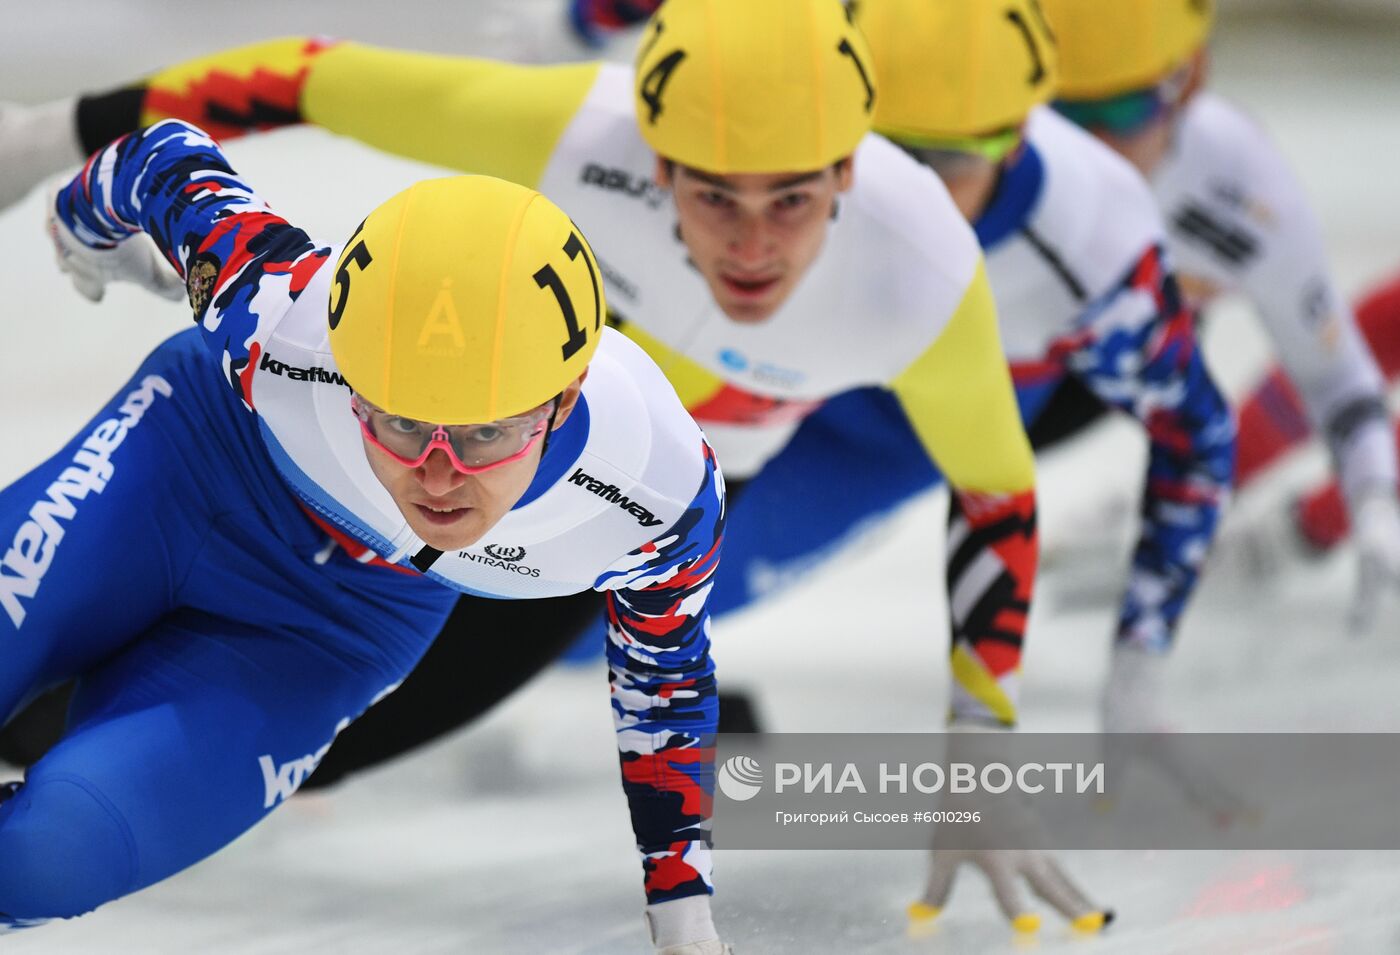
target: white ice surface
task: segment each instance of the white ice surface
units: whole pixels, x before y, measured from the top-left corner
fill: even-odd
[[[553,671],[470,732],[325,795],[295,800],[243,839],[182,875],[84,918],[0,939],[5,953],[646,952],[638,871],[617,774],[602,672]],[[980,876],[966,875],[935,933],[908,938],[903,908],[922,885],[921,853],[718,852],[716,922],[742,953],[983,953],[1034,950],[1092,953],[1360,953],[1400,951],[1400,857],[1393,853],[1065,852],[1068,869],[1120,917],[1104,937],[1075,938],[1051,915],[1037,942],[1011,939]],[[939,727],[948,684],[939,559],[942,501],[934,496],[801,588],[716,628],[716,658],[728,682],[756,687],[771,729],[786,731],[917,731]],[[1352,566],[1342,553],[1319,564],[1288,562],[1279,576],[1261,583],[1229,565],[1216,568],[1184,622],[1172,677],[1173,702],[1185,728],[1199,730],[1400,730],[1400,640],[1394,610],[1377,636],[1359,641],[1341,631]],[[1400,262],[1393,156],[1400,154],[1396,33],[1284,27],[1263,20],[1218,41],[1217,86],[1250,106],[1285,147],[1318,204],[1343,286],[1353,292]],[[50,264],[38,194],[0,217],[0,400],[4,423],[0,483],[7,483],[57,449],[126,378],[144,353],[188,320],[183,310],[118,287],[100,308],[78,299]],[[292,6],[249,1],[226,25],[208,9],[134,0],[88,4],[65,0],[0,32],[0,98],[38,99],[80,86],[117,82],[164,61],[272,33],[319,31],[452,51],[503,47],[515,33],[495,19],[481,37],[460,8],[444,23],[421,2],[354,9],[317,0]],[[310,130],[293,130],[230,146],[234,163],[282,213],[330,242],[347,233],[372,204],[428,170]],[[1115,608],[1091,594],[1108,563],[1051,575],[1043,584],[1026,656],[1022,713],[1028,730],[1090,730]],[[1072,546],[1109,497],[1132,498],[1142,450],[1131,426],[1110,425],[1048,459],[1041,470],[1043,521],[1049,545]],[[1208,344],[1217,373],[1236,394],[1256,375],[1268,352],[1242,308],[1218,314]],[[1317,451],[1302,454],[1238,504],[1232,524],[1258,519],[1325,466]],[[554,1],[521,0],[493,10],[529,10],[521,56],[575,52],[552,32]]]

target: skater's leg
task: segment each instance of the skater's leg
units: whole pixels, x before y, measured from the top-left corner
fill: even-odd
[[[179,404],[186,399],[179,349],[168,344],[155,351],[133,378],[59,453],[0,492],[0,723],[41,690],[80,673],[114,653],[171,607],[175,588],[203,534],[201,523],[204,504],[184,463],[185,448],[170,436],[187,412]]]
[[[1238,410],[1236,486],[1242,490],[1289,450],[1309,439],[1313,431],[1300,396],[1282,369],[1275,367],[1245,400]]]
[[[358,771],[400,755],[474,721],[555,661],[586,631],[602,654],[603,631],[597,622],[602,604],[601,594],[591,591],[564,597],[525,601],[504,601],[464,596],[418,667],[393,694],[384,699],[339,736],[314,775],[302,787],[309,790],[329,787]],[[71,684],[40,697],[0,733],[0,758],[17,765],[31,765],[62,736]],[[483,639],[483,635],[530,634],[530,639]]]
[[[1240,406],[1238,414],[1238,454],[1236,485],[1242,489],[1286,452],[1311,437],[1311,425],[1299,394],[1281,368],[1274,367]],[[1387,381],[1400,376],[1400,276],[1391,282],[1372,291],[1359,302],[1356,309],[1357,324]],[[1335,488],[1324,486],[1310,495],[1303,511],[1316,510],[1319,520],[1329,520],[1334,505],[1323,501],[1338,496]],[[1321,546],[1332,546],[1325,541],[1335,533],[1334,523],[1331,528],[1303,528],[1310,540],[1320,531],[1316,541]]]
[[[71,917],[172,875],[225,845],[293,793],[337,731],[401,674],[354,664],[302,631],[277,633],[183,610],[84,678],[77,691],[70,733],[28,772],[24,786],[0,807],[0,911],[12,919]]]
[[[422,656],[451,609],[453,594],[436,583],[358,562],[338,551],[319,563],[320,535],[282,485],[253,481],[251,458],[236,480],[220,487],[218,512],[206,516],[193,556],[175,584],[172,607],[157,624],[127,641],[123,649],[82,674],[71,707],[69,733],[28,772],[23,788],[0,808],[0,911],[12,919],[71,916],[164,878],[220,848],[288,797],[313,770],[333,738],[383,692],[403,679]],[[227,472],[229,457],[214,455],[209,467]]]

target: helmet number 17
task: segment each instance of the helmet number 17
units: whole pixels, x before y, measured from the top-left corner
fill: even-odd
[[[1027,44],[1032,60],[1032,71],[1027,80],[1028,86],[1037,87],[1046,77],[1045,65],[1039,44],[1035,40],[1030,26],[1019,10],[1009,8],[1006,12],[1006,17],[1018,30]],[[1037,4],[1032,0],[1032,8],[1045,36],[1053,43],[1053,38]]]
[[[858,71],[862,82],[865,88],[867,97],[864,110],[869,113],[874,105],[875,91],[868,74],[855,49],[848,39],[842,39],[837,48],[838,52],[850,58]]]
[[[571,296],[553,266],[547,263],[532,276],[540,289],[549,288],[556,297],[562,312],[568,336],[562,347],[562,357],[566,362],[586,344],[588,339],[587,333],[580,327]],[[595,332],[601,329],[602,312],[596,273],[582,241],[577,233],[572,233],[562,249],[573,262],[582,253],[592,284],[595,306]]]

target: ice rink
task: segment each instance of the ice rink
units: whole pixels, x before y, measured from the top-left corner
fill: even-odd
[[[469,732],[325,794],[296,799],[234,845],[176,878],[80,919],[0,939],[0,952],[29,953],[647,953],[640,876],[618,776],[602,666],[552,671]],[[904,911],[923,885],[922,852],[717,852],[715,921],[741,955],[792,953],[1285,953],[1303,955],[1400,952],[1400,852],[1066,852],[1063,860],[1092,896],[1117,911],[1118,921],[1100,937],[1076,937],[1050,912],[1037,939],[1012,939],[981,876],[967,872],[934,932],[910,937]],[[724,682],[757,688],[769,729],[789,732],[932,731],[940,728],[949,684],[941,593],[942,498],[923,499],[860,547],[766,606],[715,624],[715,653]],[[1400,266],[1400,16],[1298,18],[1228,1],[1216,44],[1214,87],[1249,108],[1279,141],[1315,201],[1343,289],[1355,294]],[[1400,600],[1391,600],[1379,632],[1363,640],[1344,631],[1354,567],[1349,552],[1315,562],[1284,553],[1268,579],[1249,572],[1227,542],[1187,615],[1174,659],[1171,701],[1184,729],[1203,731],[1400,731]],[[264,36],[314,32],[450,52],[548,58],[583,55],[562,34],[557,0],[462,1],[450,7],[412,0],[351,11],[325,0],[288,5],[246,0],[233,16],[155,0],[55,0],[0,33],[0,98],[31,102],[126,81],[162,63]],[[0,408],[5,409],[0,481],[7,483],[60,447],[123,382],[150,347],[188,324],[188,311],[129,288],[113,288],[101,308],[83,302],[53,265],[38,192],[0,216]],[[1144,449],[1132,426],[1114,422],[1041,461],[1042,519],[1049,556],[1030,630],[1021,709],[1026,730],[1091,731],[1114,620],[1117,564],[1092,543],[1105,535],[1089,525],[1133,507]],[[230,145],[234,165],[285,216],[329,244],[349,234],[368,208],[429,169],[301,128]],[[1246,307],[1228,302],[1213,313],[1207,342],[1213,369],[1234,395],[1253,382],[1269,353]],[[1237,543],[1326,467],[1321,449],[1299,454],[1235,503],[1226,534]]]

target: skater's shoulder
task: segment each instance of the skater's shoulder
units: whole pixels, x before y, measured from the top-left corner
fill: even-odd
[[[1027,143],[1038,155],[1043,166],[1047,190],[1071,192],[1082,208],[1114,210],[1120,214],[1141,215],[1155,204],[1146,179],[1125,159],[1092,135],[1048,107],[1042,106],[1032,111],[1027,126]]]
[[[1193,98],[1184,111],[1176,130],[1176,139],[1166,161],[1168,175],[1173,167],[1181,167],[1191,181],[1201,184],[1211,181],[1227,181],[1237,188],[1257,188],[1268,184],[1258,179],[1283,165],[1283,160],[1278,148],[1261,124],[1238,105],[1214,93],[1204,92]]]
[[[1178,135],[1195,145],[1212,148],[1223,154],[1245,148],[1257,147],[1268,142],[1268,136],[1263,126],[1244,107],[1214,92],[1202,91],[1190,100],[1183,112],[1178,127]]]
[[[836,216],[837,229],[862,233],[857,250],[864,262],[862,270],[846,269],[847,273],[870,283],[887,281],[891,272],[917,266],[928,281],[967,283],[981,255],[977,240],[937,174],[890,141],[872,133],[866,136],[854,155],[854,183],[849,193],[840,200]],[[904,276],[905,281],[917,281],[917,277]]]
[[[1045,106],[1034,110],[1027,128],[1027,147],[1041,167],[1043,185],[1025,224],[1025,235],[1035,243],[1042,256],[1051,255],[1083,283],[1087,297],[1095,298],[1120,282],[1124,270],[1139,259],[1146,249],[1164,243],[1166,230],[1151,187],[1130,163],[1104,144]]]
[[[588,438],[581,451],[581,458],[596,461],[643,492],[686,502],[697,490],[707,469],[705,444],[699,427],[683,405],[669,381],[649,356],[625,335],[606,327],[583,389]]]
[[[1316,229],[1304,191],[1281,152],[1263,128],[1237,106],[1213,94],[1202,94],[1191,101],[1179,129],[1177,142],[1162,169],[1154,178],[1154,186],[1175,234],[1190,238],[1195,244],[1212,249],[1221,263],[1233,270],[1254,262],[1270,243],[1287,243]]]

